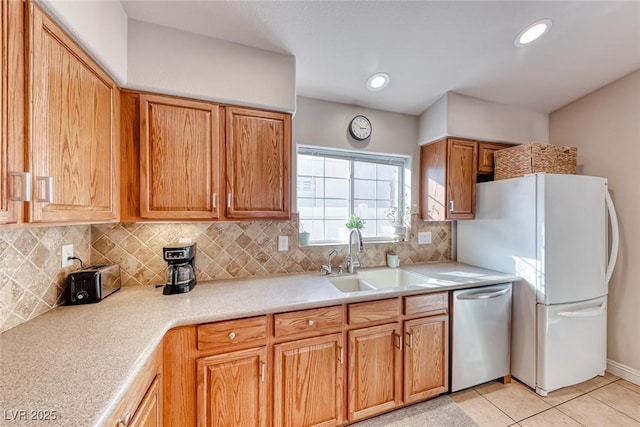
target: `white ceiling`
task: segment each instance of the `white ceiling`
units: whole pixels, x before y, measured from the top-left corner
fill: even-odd
[[[292,54],[296,57],[297,93],[303,96],[415,115],[420,114],[448,90],[491,101],[524,107],[544,113],[552,111],[640,67],[640,1],[262,1],[186,1],[122,0],[123,7],[130,18],[180,29],[263,49]],[[547,35],[527,47],[515,48],[512,41],[524,27],[541,18],[552,18],[553,26]],[[365,87],[366,78],[378,70],[390,73],[392,82],[381,92],[368,92]]]

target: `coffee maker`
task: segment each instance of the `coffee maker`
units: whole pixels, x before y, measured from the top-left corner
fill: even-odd
[[[163,291],[163,295],[186,293],[192,290],[196,286],[195,265],[196,242],[185,245],[175,245],[163,247],[163,258],[168,264],[166,278],[166,282]]]

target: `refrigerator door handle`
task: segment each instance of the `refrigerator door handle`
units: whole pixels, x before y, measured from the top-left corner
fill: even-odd
[[[495,298],[505,294],[511,289],[508,287],[495,292],[479,293],[469,293],[457,295],[456,298],[460,300],[481,300]]]
[[[610,219],[612,231],[612,243],[610,256],[606,272],[605,280],[608,285],[614,270],[617,259],[618,252],[619,246],[619,228],[617,216],[614,204],[608,190],[608,188],[605,192],[605,196],[606,204]]]
[[[571,311],[562,311],[555,314],[560,317],[594,317],[599,315],[605,311],[607,306],[606,302],[603,302],[598,308],[594,309],[581,310]]]

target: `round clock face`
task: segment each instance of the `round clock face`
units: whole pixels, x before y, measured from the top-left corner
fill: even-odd
[[[370,137],[372,130],[372,126],[370,121],[364,116],[358,115],[351,120],[349,127],[349,131],[351,135],[354,139],[362,141]]]

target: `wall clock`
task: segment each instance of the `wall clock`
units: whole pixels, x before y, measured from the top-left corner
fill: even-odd
[[[372,132],[372,127],[371,123],[368,118],[362,115],[357,115],[350,121],[349,126],[349,132],[352,137],[358,141],[362,141],[370,137]]]

